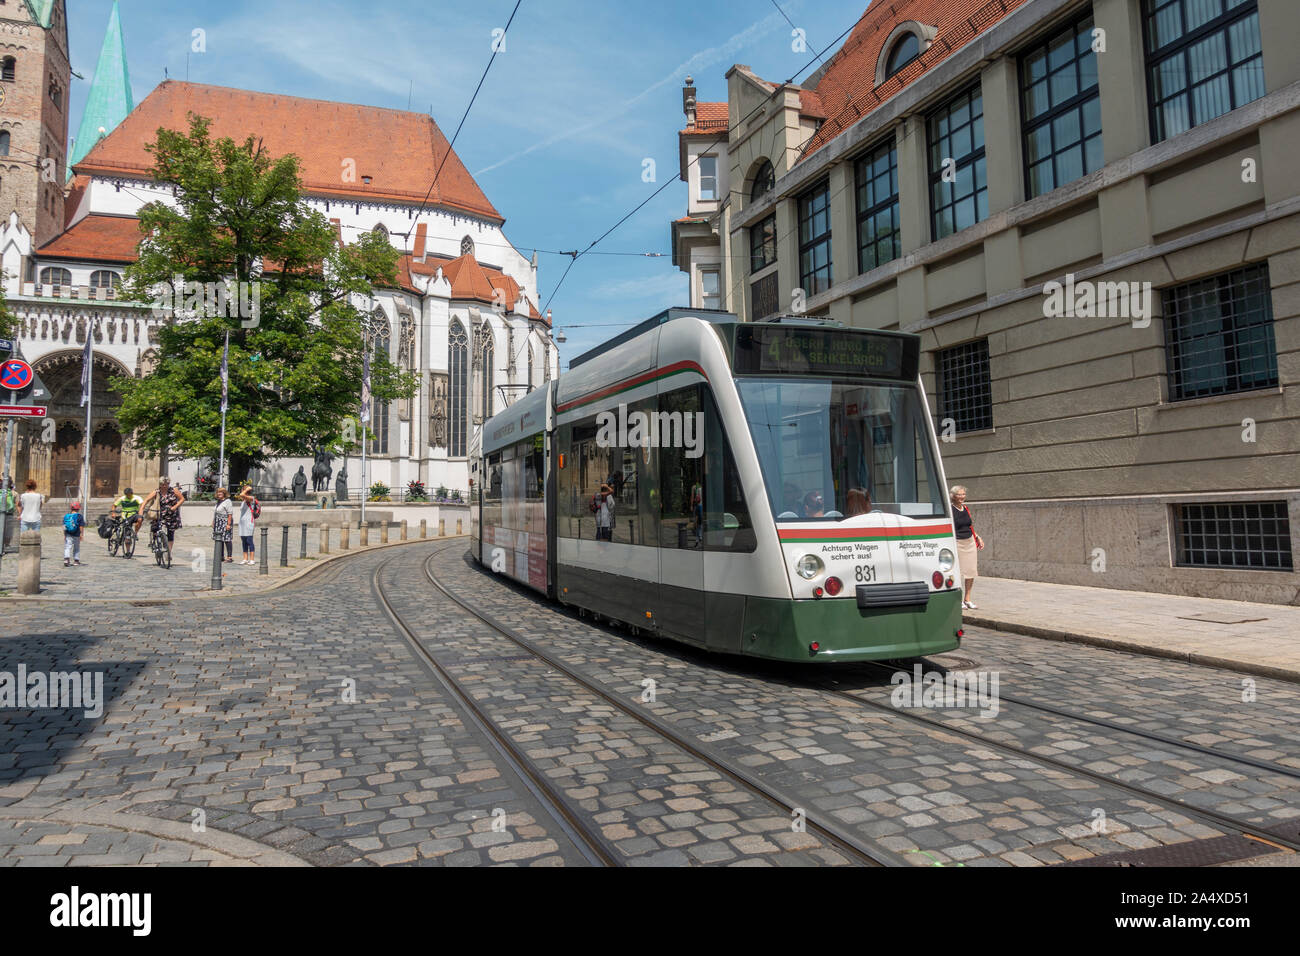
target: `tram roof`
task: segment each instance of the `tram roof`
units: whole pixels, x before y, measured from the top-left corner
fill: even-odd
[[[571,359],[568,363],[570,370],[607,352],[612,348],[636,337],[674,319],[685,317],[694,317],[706,322],[719,323],[739,322],[739,317],[735,314],[724,310],[710,309],[693,309],[685,307],[671,307],[661,312],[595,347]]]

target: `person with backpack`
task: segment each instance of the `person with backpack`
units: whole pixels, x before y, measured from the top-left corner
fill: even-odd
[[[250,484],[244,483],[241,487],[238,496],[241,502],[239,518],[239,534],[241,538],[243,553],[241,564],[251,565],[255,564],[255,549],[254,545],[255,529],[255,521],[260,518],[261,510],[260,503],[252,493]]]
[[[70,560],[80,567],[80,554],[81,544],[84,534],[85,521],[81,511],[81,504],[77,500],[70,503],[70,511],[64,515],[62,520],[64,533],[64,567],[70,566]]]

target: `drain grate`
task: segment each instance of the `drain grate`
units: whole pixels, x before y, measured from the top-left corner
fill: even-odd
[[[1159,847],[1108,854],[1084,860],[1055,864],[1064,867],[1175,867],[1210,866],[1280,852],[1280,848],[1258,840],[1238,835],[1225,835],[1213,838],[1193,840]]]
[[[928,659],[933,663],[952,671],[961,671],[975,669],[978,665],[977,661],[967,658],[944,654],[938,655],[931,655]]]
[[[168,606],[173,602],[166,600],[142,600],[138,601],[131,601],[130,604],[135,607],[151,607]]]

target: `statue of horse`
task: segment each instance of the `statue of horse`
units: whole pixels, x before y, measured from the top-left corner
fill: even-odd
[[[319,491],[328,490],[330,477],[333,471],[331,462],[334,456],[323,449],[318,448],[315,453],[315,461],[312,472],[313,491]]]

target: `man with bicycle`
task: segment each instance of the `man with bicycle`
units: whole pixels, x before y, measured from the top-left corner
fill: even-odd
[[[128,487],[113,503],[110,513],[115,525],[110,533],[110,552],[115,553],[117,549],[125,544],[134,544],[124,540],[130,533],[133,537],[139,524],[138,517],[143,506],[143,500],[134,494],[132,489]],[[124,557],[131,558],[134,547],[124,547]],[[129,533],[128,529],[132,524],[136,525]]]

